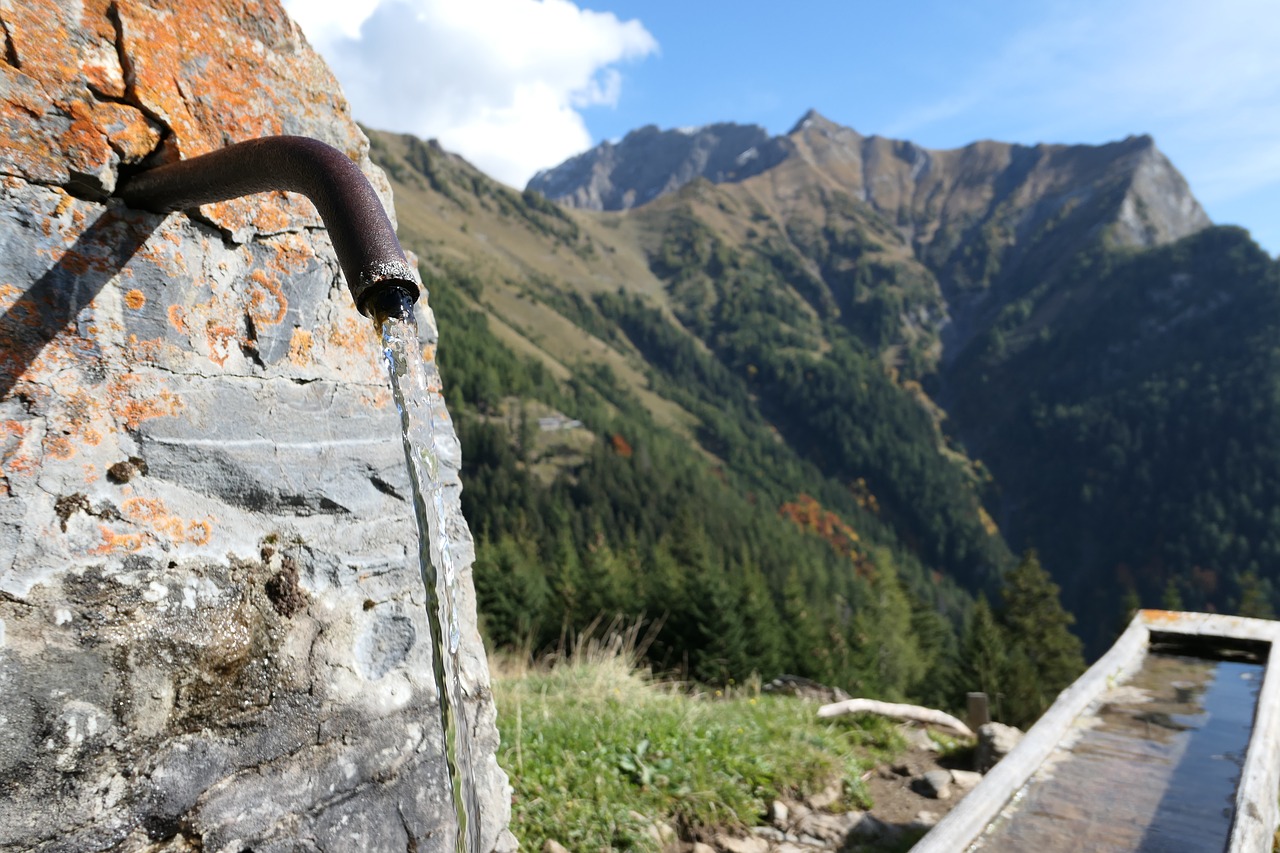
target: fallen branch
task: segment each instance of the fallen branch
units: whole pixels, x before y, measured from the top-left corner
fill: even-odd
[[[862,698],[857,698],[825,705],[819,708],[818,717],[825,718],[856,713],[868,713],[897,719],[946,727],[965,737],[976,737],[971,729],[957,718],[944,712],[916,705],[889,703]]]

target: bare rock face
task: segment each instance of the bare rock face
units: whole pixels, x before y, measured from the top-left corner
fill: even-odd
[[[643,204],[701,177],[715,182],[740,181],[778,164],[790,150],[784,140],[773,138],[760,126],[719,123],[698,128],[663,131],[652,125],[631,132],[618,143],[604,143],[552,169],[541,171],[530,180],[529,188],[574,207],[597,210],[623,210]]]
[[[389,190],[328,71],[275,1],[30,0],[0,6],[4,40],[0,95],[0,732],[0,851],[109,849],[234,851],[442,849],[451,820],[414,525],[398,429],[373,326],[353,308],[319,218],[305,199],[278,192],[162,217],[128,209],[108,197],[124,174],[144,163],[191,156],[243,139],[282,132],[317,137],[356,158],[390,206]],[[469,568],[462,577],[468,608],[463,645],[467,724],[477,735],[485,849],[511,849],[507,779],[493,759],[498,740],[484,651],[476,631]],[[470,535],[458,524],[456,554],[470,558]],[[428,309],[422,310],[424,336],[435,336]]]

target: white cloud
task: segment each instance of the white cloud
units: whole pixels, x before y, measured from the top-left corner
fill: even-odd
[[[579,110],[587,107],[617,104],[622,84],[616,63],[643,58],[657,51],[657,42],[638,20],[622,22],[615,15],[582,9],[567,0],[367,0],[345,3],[326,0],[286,0],[285,5],[337,75],[358,119],[373,127],[438,139],[448,149],[458,151],[490,175],[521,188],[536,170],[555,165],[592,144]]]

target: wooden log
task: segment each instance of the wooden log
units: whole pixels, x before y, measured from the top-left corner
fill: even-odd
[[[823,718],[856,713],[868,713],[896,719],[946,727],[965,737],[975,737],[974,732],[959,719],[942,711],[914,705],[883,702],[864,698],[857,698],[821,706],[818,711],[818,717]]]

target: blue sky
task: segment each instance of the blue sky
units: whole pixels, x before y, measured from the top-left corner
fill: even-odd
[[[863,133],[910,139],[929,148],[949,148],[986,138],[1029,144],[1040,142],[1098,143],[1147,132],[1183,173],[1215,222],[1242,225],[1272,254],[1280,252],[1280,5],[1273,0],[1130,0],[1018,3],[983,0],[889,4],[850,0],[775,2],[700,0],[467,0],[285,0],[311,41],[330,60],[360,119],[374,126],[436,138],[504,181],[520,186],[534,170],[647,123],[672,128],[724,121],[761,124],[774,133],[784,132],[810,107]]]

